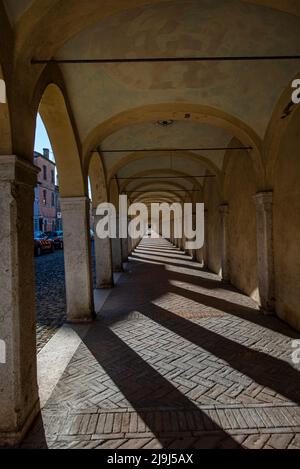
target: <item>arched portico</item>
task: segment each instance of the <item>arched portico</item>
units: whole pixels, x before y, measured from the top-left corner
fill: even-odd
[[[32,205],[38,170],[32,165],[36,117],[38,112],[47,128],[58,169],[64,232],[64,255],[68,321],[76,323],[92,322],[94,315],[88,178],[91,185],[95,240],[96,288],[112,288],[114,271],[124,274],[123,266],[140,240],[129,240],[119,232],[118,220],[120,195],[128,195],[128,204],[143,203],[149,209],[152,203],[192,203],[192,222],[195,226],[195,204],[205,204],[205,246],[189,253],[190,284],[186,289],[171,260],[153,269],[165,282],[155,298],[146,290],[147,272],[143,265],[143,291],[136,295],[142,305],[145,295],[152,311],[157,307],[156,300],[175,295],[179,310],[186,303],[196,317],[211,301],[218,313],[235,315],[235,305],[231,305],[230,283],[244,293],[250,303],[269,313],[276,312],[281,319],[299,329],[299,185],[299,109],[291,100],[291,80],[299,77],[297,60],[257,59],[261,55],[294,54],[300,30],[300,7],[298,3],[272,0],[192,0],[184,4],[180,1],[56,0],[32,1],[12,2],[0,0],[0,80],[5,80],[7,101],[0,104],[0,351],[5,344],[5,362],[0,364],[0,445],[20,442],[39,411],[36,366]],[[111,202],[117,209],[117,238],[102,240],[97,237],[98,216],[96,209],[103,202]],[[167,244],[185,264],[185,235],[177,239],[171,225],[170,239],[182,252]],[[245,372],[232,357],[235,353],[226,354],[228,339],[223,358],[234,365],[239,372]],[[174,335],[184,333],[187,318],[182,315]],[[171,317],[167,305],[165,311],[152,317],[153,321]],[[125,397],[141,408],[125,384]],[[107,359],[106,365],[117,383],[118,377]],[[183,340],[195,341],[196,329]],[[257,321],[246,306],[249,323]],[[253,55],[251,60],[235,60],[244,55]],[[54,59],[49,63],[36,63],[36,59]],[[188,56],[199,59],[187,62],[180,59]],[[123,350],[122,337],[118,344],[114,350]],[[239,346],[240,356],[246,355],[247,349]],[[219,298],[216,289],[228,290]],[[207,349],[222,359],[215,348]],[[190,405],[190,398],[177,401]],[[129,58],[144,60],[129,64]],[[250,377],[259,379],[246,367]],[[111,63],[98,63],[106,57]],[[284,393],[279,385],[276,394]]]

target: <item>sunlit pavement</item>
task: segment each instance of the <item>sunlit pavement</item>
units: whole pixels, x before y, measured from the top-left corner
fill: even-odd
[[[23,447],[81,448],[300,448],[300,383],[299,368],[291,363],[292,340],[300,336],[276,318],[262,315],[252,300],[220,282],[216,275],[203,271],[200,266],[165,240],[145,239],[133,254],[124,273],[106,301],[97,320],[84,334],[80,328],[72,327],[82,338],[46,405],[40,418],[25,442]]]

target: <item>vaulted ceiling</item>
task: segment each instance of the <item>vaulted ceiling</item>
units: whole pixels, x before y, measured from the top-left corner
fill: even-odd
[[[182,104],[182,109],[191,104],[216,110],[249,128],[257,138],[263,139],[274,108],[280,96],[299,70],[299,60],[283,61],[241,62],[216,62],[116,64],[60,64],[80,138],[83,144],[93,136],[93,143],[100,148],[108,174],[126,177],[148,171],[157,174],[163,170],[165,175],[180,173],[188,175],[222,169],[224,151],[189,151],[191,158],[186,158],[186,153],[135,153],[135,149],[189,149],[207,147],[226,147],[236,134],[228,128],[206,122],[180,119],[170,111],[170,125],[160,125],[157,121],[166,119],[166,113],[158,113],[162,105]],[[41,0],[4,0],[10,20],[15,29],[19,54],[24,54],[24,60],[35,58],[75,59],[157,57],[275,55],[292,55],[297,53],[300,34],[300,2],[296,0],[252,0],[150,0],[146,1],[124,0],[83,1]],[[106,134],[100,133],[101,125],[127,111],[129,118]],[[154,117],[130,118],[130,110],[156,105],[158,110]],[[121,153],[104,152],[109,149],[129,150]],[[170,186],[162,181],[162,189]],[[192,182],[180,180],[184,185]]]

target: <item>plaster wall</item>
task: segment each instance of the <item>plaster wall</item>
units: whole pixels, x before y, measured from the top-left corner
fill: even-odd
[[[226,170],[226,183],[225,197],[229,205],[228,235],[229,241],[229,258],[230,280],[233,285],[253,298],[254,300],[259,301],[257,269],[257,251],[256,228],[256,211],[253,197],[256,192],[256,183],[250,158],[247,152],[241,151],[230,155],[230,162]]]
[[[206,223],[208,224],[206,232],[208,240],[204,240],[207,245],[208,251],[208,268],[214,272],[220,275],[221,267],[221,231],[219,209],[221,201],[220,195],[218,189],[216,180],[209,178],[205,181],[204,192],[204,200],[206,212]]]
[[[289,125],[287,129],[279,150],[279,155],[275,169],[274,180],[274,248],[275,282],[276,309],[279,316],[286,321],[299,330],[300,328],[300,313],[299,309],[300,299],[300,252],[299,248],[300,240],[300,156],[299,137],[300,113],[298,109],[297,112]]]

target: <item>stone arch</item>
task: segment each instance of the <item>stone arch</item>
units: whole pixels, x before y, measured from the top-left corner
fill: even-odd
[[[128,155],[124,157],[120,160],[112,167],[108,173],[108,180],[114,177],[117,172],[124,167],[129,163],[147,158],[158,158],[162,156],[162,153],[156,152],[141,152],[139,153],[133,153]],[[183,152],[177,153],[173,153],[178,157],[186,158],[188,160],[193,161],[198,163],[202,163],[209,169],[211,173],[216,175],[216,179],[218,180],[218,184],[221,184],[221,173],[219,169],[207,158],[192,152]]]
[[[96,212],[98,205],[104,202],[108,202],[109,198],[105,171],[101,155],[96,151],[92,156],[88,170],[88,174],[90,179],[92,196],[92,202],[94,229],[94,246],[96,278],[96,288],[108,288],[113,286],[112,257],[112,244],[110,239],[100,239],[97,235],[97,225],[100,219]]]
[[[55,67],[48,67],[44,72],[38,83],[32,98],[31,106],[34,120],[39,112],[47,130],[55,156],[58,171],[62,213],[63,219],[65,276],[67,307],[67,314],[69,321],[78,322],[91,322],[94,318],[94,308],[90,245],[90,233],[89,229],[90,207],[88,196],[88,185],[82,169],[81,158],[81,147],[77,137],[77,133],[67,95],[63,85],[62,77],[56,72]]]
[[[53,69],[49,68],[49,74],[42,75],[35,92],[33,103],[35,115],[39,112],[47,130],[55,156],[58,172],[60,184],[60,192],[63,197],[74,197],[87,195],[87,181],[84,177],[81,161],[81,149],[74,121],[66,93],[61,81],[57,83],[52,81]]]
[[[133,188],[128,190],[129,197],[131,197],[131,194],[135,194],[138,190],[139,192],[142,190],[146,192],[150,190],[160,191],[165,192],[169,190],[173,193],[178,191],[177,190],[182,192],[183,195],[184,192],[190,196],[191,198],[191,189],[186,188],[182,184],[173,182],[167,182],[167,181],[163,183],[158,181],[144,181],[139,184]]]
[[[285,88],[275,107],[266,132],[264,140],[264,159],[266,167],[266,183],[268,188],[272,188],[275,168],[277,159],[279,157],[281,142],[284,137],[291,120],[296,111],[297,105],[293,103],[291,99],[293,90],[291,86],[292,80],[300,78],[300,71],[291,81],[290,85]]]
[[[116,178],[109,180],[109,201],[113,204],[114,204],[118,212],[119,202],[119,194],[120,194],[119,190],[119,186],[118,182]]]
[[[157,191],[153,192],[149,192],[149,190],[145,189],[145,192],[134,197],[131,200],[140,202],[147,199],[148,200],[154,202],[168,201],[170,203],[175,202],[179,202],[179,201],[183,203],[185,199],[184,198],[183,196],[171,190],[158,189]]]
[[[108,201],[108,195],[106,179],[105,171],[102,159],[100,154],[95,152],[92,156],[90,162],[88,174],[90,179],[92,196],[92,200],[93,208],[96,208],[99,204],[103,202]]]
[[[173,177],[179,176],[180,178],[184,178],[184,181],[194,185],[196,188],[200,189],[201,185],[195,177],[191,176],[184,172],[179,171],[172,169],[171,170],[167,169],[154,169],[152,170],[148,170],[133,174],[132,177],[133,178],[145,177],[149,176],[153,173],[157,173],[159,172],[162,177],[162,179],[164,174],[169,175],[175,176]],[[122,184],[120,186],[120,191],[126,190],[127,186],[132,183],[134,179],[129,178],[129,179]]]
[[[93,149],[101,144],[103,140],[115,132],[123,128],[136,123],[149,122],[160,120],[184,120],[189,119],[196,122],[203,123],[207,123],[223,129],[227,131],[237,138],[243,145],[253,147],[249,154],[252,160],[259,186],[263,187],[265,183],[265,173],[262,158],[262,142],[256,132],[239,119],[233,116],[229,115],[223,111],[212,107],[188,103],[159,103],[161,104],[143,106],[127,110],[111,118],[97,126],[88,136],[83,144],[84,165],[87,166]]]
[[[227,150],[225,154],[223,163],[222,172],[222,177],[221,190],[220,194],[222,197],[224,203],[228,202],[227,201],[227,195],[229,188],[230,182],[228,177],[234,169],[234,166],[238,159],[242,157],[248,156],[249,151],[245,149],[246,150],[241,150],[237,151]],[[241,146],[241,143],[234,137],[228,145],[229,148],[236,146]],[[255,176],[256,191],[255,189],[253,196],[257,190],[258,192],[261,188]],[[251,168],[251,173],[255,173],[252,162],[248,157],[249,163],[249,168]]]

